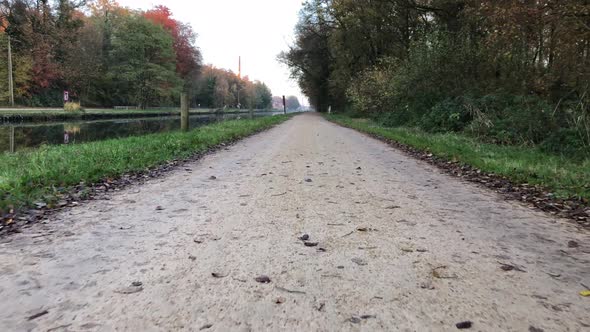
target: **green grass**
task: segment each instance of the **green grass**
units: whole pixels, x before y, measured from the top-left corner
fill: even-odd
[[[188,132],[177,132],[165,133],[65,146],[46,146],[39,149],[9,154],[0,154],[0,210],[6,211],[9,207],[22,208],[40,200],[47,202],[56,199],[56,195],[70,187],[78,184],[82,181],[89,184],[107,178],[115,178],[129,172],[140,171],[163,164],[173,159],[184,159],[222,143],[231,141],[245,137],[257,131],[269,128],[286,120],[290,116],[274,116],[243,120],[231,120],[201,127]]]
[[[549,190],[557,196],[564,198],[577,198],[590,199],[590,159],[575,160],[555,155],[544,153],[535,148],[515,146],[503,146],[482,143],[473,138],[451,133],[441,134],[431,134],[416,129],[383,127],[370,120],[362,119],[354,119],[340,115],[328,115],[328,119],[345,126],[380,137],[396,141],[450,160],[458,161],[475,167],[487,173],[493,173],[504,176],[517,183],[525,183],[541,186]]]

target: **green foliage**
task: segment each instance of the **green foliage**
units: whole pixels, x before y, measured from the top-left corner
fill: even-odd
[[[256,109],[270,109],[272,106],[272,95],[271,91],[265,83],[259,82],[255,82],[254,87],[253,105],[252,106]]]
[[[84,112],[79,102],[66,102],[64,105],[64,111],[68,113],[80,113]]]
[[[448,99],[433,106],[427,113],[423,115],[420,121],[419,126],[423,129],[430,132],[460,132],[471,122],[471,115],[459,101]]]
[[[291,111],[297,110],[301,107],[300,103],[297,97],[295,96],[288,96],[286,99],[286,104],[287,110],[293,110]]]
[[[355,112],[363,113],[386,125],[419,127],[430,132],[463,131],[488,142],[507,144],[538,145],[551,138],[552,151],[556,144],[570,142],[561,152],[571,151],[572,144],[590,150],[590,109],[588,102],[577,102],[587,98],[590,78],[590,31],[587,23],[575,18],[590,11],[590,3],[568,0],[547,4],[541,1],[458,1],[440,0],[418,1],[397,0],[383,1],[361,0],[308,0],[300,16],[294,46],[280,57],[288,65],[312,104],[320,111],[327,110],[325,99],[341,111],[351,104]],[[578,142],[573,143],[572,131],[578,134]]]
[[[180,94],[182,82],[176,74],[175,57],[172,36],[162,27],[154,24],[141,16],[130,16],[119,30],[115,33],[112,48],[112,58],[114,63],[108,75],[116,84],[119,97],[127,104],[134,104],[143,109],[148,105],[164,98]]]

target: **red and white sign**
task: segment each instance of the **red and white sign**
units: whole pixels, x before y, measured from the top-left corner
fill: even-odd
[[[68,102],[69,100],[69,91],[64,91],[63,95],[64,101],[64,102]]]

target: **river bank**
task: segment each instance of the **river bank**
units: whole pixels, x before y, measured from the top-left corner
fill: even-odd
[[[0,210],[3,221],[0,226],[7,226],[16,221],[16,212],[32,208],[44,210],[73,204],[88,197],[97,188],[107,191],[116,182],[126,183],[129,177],[141,178],[180,161],[197,157],[215,148],[269,128],[288,119],[288,116],[273,116],[242,120],[231,120],[204,126],[188,132],[174,132],[155,134],[64,146],[46,146],[38,149],[0,155]]]

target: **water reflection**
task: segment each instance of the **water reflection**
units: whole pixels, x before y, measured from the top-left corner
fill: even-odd
[[[142,135],[152,133],[175,131],[180,129],[181,121],[179,116],[170,116],[171,117],[123,119],[92,121],[33,124],[25,124],[0,126],[0,152],[13,152],[28,148],[38,147],[44,144],[54,145],[65,144],[71,144],[108,139]],[[262,112],[256,113],[201,115],[192,115],[189,120],[190,129],[214,122],[239,118],[270,116],[277,113]]]

